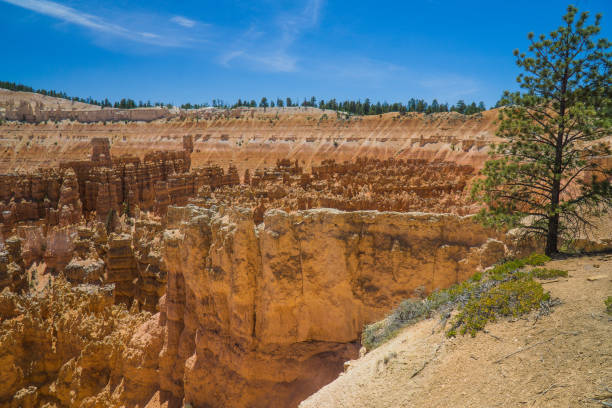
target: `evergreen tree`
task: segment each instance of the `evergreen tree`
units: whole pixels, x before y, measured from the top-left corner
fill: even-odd
[[[482,172],[485,177],[474,185],[473,196],[486,204],[487,208],[479,215],[486,223],[522,226],[526,235],[543,237],[546,242],[545,252],[549,255],[558,252],[559,237],[572,240],[577,232],[589,226],[591,217],[605,213],[612,204],[611,171],[602,167],[597,160],[600,155],[610,155],[610,147],[601,140],[610,134],[612,115],[611,43],[606,39],[598,37],[601,15],[597,15],[593,25],[586,25],[589,13],[580,13],[574,6],[569,6],[562,25],[547,36],[541,34],[536,41],[532,32],[527,36],[531,42],[528,55],[514,51],[517,65],[524,71],[516,78],[524,92],[505,93],[498,134],[504,140],[492,150],[493,159],[487,162]]]
[[[459,100],[456,105],[452,108],[452,110],[462,114],[465,114],[467,109],[467,105],[466,105],[464,100]]]
[[[438,99],[433,99],[433,100],[430,106],[431,110],[431,112],[440,112],[440,106],[437,100]]]

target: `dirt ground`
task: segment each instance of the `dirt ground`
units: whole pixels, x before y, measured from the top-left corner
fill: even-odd
[[[536,319],[535,314],[515,321],[503,320],[488,325],[485,333],[480,333],[474,338],[463,336],[453,339],[446,339],[439,319],[430,319],[403,330],[397,337],[358,360],[347,363],[347,370],[336,380],[303,402],[299,407],[352,407],[602,407],[601,401],[607,399],[612,404],[612,317],[605,313],[604,299],[612,294],[612,255],[597,255],[557,260],[547,263],[548,267],[569,270],[569,277],[543,283],[544,287],[561,300],[562,304],[554,308],[552,314]]]

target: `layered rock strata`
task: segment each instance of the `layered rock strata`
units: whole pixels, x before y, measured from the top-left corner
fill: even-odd
[[[75,161],[62,163],[60,168],[72,168],[77,176],[80,194],[83,205],[84,211],[95,211],[100,219],[104,219],[112,210],[116,213],[124,212],[132,214],[135,208],[163,213],[169,204],[183,204],[187,198],[194,195],[197,190],[195,175],[189,172],[190,168],[189,153],[185,151],[169,152],[156,152],[146,155],[142,162],[136,157],[124,156],[112,159],[106,159],[107,146],[99,141],[94,144],[94,153],[91,161]],[[172,195],[168,194],[168,183],[172,184]]]
[[[106,138],[95,138],[91,140],[92,152],[91,160],[63,162],[59,168],[41,169],[31,172],[17,172],[0,175],[0,231],[4,236],[9,235],[19,224],[41,222],[47,228],[56,226],[65,227],[80,223],[87,214],[95,212],[98,219],[109,224],[118,213],[134,216],[139,209],[164,214],[169,205],[185,205],[190,197],[194,196],[199,187],[206,183],[213,187],[232,186],[240,183],[236,168],[231,166],[227,174],[220,168],[213,166],[194,172],[190,172],[190,139],[186,138],[184,151],[160,151],[146,153],[143,160],[132,156],[110,157],[110,141]]]

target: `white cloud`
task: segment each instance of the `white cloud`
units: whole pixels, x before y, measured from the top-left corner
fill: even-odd
[[[175,36],[171,37],[165,36],[145,30],[131,29],[109,21],[99,16],[84,12],[75,9],[52,1],[44,0],[0,0],[7,3],[73,24],[85,27],[95,32],[107,34],[131,40],[137,42],[145,43],[158,46],[173,47],[184,46],[183,42],[180,37]],[[187,24],[192,20],[185,19],[181,25]]]
[[[179,25],[187,28],[191,28],[195,26],[196,22],[187,18],[180,16],[175,16],[170,19],[170,21]]]
[[[105,22],[96,16],[81,12],[74,9],[51,1],[41,0],[0,0],[7,3],[46,15],[60,19],[68,22],[87,27],[92,29],[120,34],[129,31],[124,28],[114,24]]]
[[[324,0],[308,0],[303,8],[296,10],[282,12],[273,17],[273,31],[264,30],[261,26],[253,25],[235,40],[229,51],[221,55],[219,62],[226,67],[233,61],[245,63],[253,69],[275,72],[293,72],[298,70],[299,57],[292,55],[291,48],[305,30],[312,29],[318,25]]]

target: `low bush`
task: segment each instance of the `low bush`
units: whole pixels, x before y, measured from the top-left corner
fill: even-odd
[[[508,261],[497,265],[485,272],[478,272],[469,279],[443,290],[433,292],[426,299],[420,300],[409,299],[402,302],[399,307],[383,320],[366,326],[362,335],[362,344],[369,350],[377,347],[395,336],[402,328],[438,313],[444,321],[449,317],[452,310],[458,309],[458,314],[452,319],[450,328],[446,333],[450,338],[458,333],[464,334],[469,333],[473,336],[489,322],[495,321],[497,316],[510,316],[517,317],[538,308],[543,315],[557,302],[552,301],[550,296],[534,278],[549,279],[559,276],[567,277],[567,271],[539,268],[527,270],[526,266],[540,266],[551,259],[542,254],[534,254],[526,258]]]
[[[524,259],[526,265],[536,266],[540,266],[543,265],[551,260],[551,258],[543,254],[542,254],[535,253],[530,256]]]
[[[606,312],[611,315],[612,315],[612,296],[608,296],[608,297],[604,302],[604,303],[606,307]]]
[[[551,300],[549,293],[545,293],[541,284],[526,276],[522,276],[501,283],[487,291],[480,296],[471,298],[461,309],[459,313],[455,316],[447,333],[448,337],[456,336],[458,329],[461,334],[469,333],[473,338],[478,331],[482,330],[488,322],[494,322],[497,316],[507,316],[518,317],[540,307],[541,303]]]
[[[401,328],[415,323],[420,320],[429,317],[435,308],[431,302],[418,300],[409,299],[402,302],[397,309],[384,319],[378,322],[366,326],[362,335],[362,344],[369,350],[377,347],[395,336]]]
[[[553,279],[559,277],[568,277],[568,271],[556,269],[534,268],[531,272],[534,278],[543,279]]]

